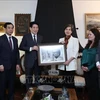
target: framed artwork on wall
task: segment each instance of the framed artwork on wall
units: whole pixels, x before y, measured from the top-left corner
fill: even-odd
[[[22,36],[27,33],[29,33],[29,24],[31,20],[31,14],[15,14],[15,36]]]
[[[4,26],[5,22],[0,22],[0,33],[4,33]]]
[[[63,64],[66,60],[66,51],[65,46],[66,45],[62,44],[56,43],[58,44],[44,44],[37,46],[39,47],[38,56],[39,65],[48,65],[59,64]]]
[[[87,35],[90,29],[93,28],[98,28],[96,29],[100,30],[100,13],[85,13],[85,38],[87,38]]]

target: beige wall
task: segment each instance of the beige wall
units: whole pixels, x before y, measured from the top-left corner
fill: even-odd
[[[0,22],[3,22],[10,21],[14,24],[15,24],[14,21],[14,14],[17,13],[30,13],[31,15],[31,20],[33,21],[35,17],[36,10],[37,4],[37,0],[0,0],[0,8],[3,8],[1,9],[0,10]],[[80,28],[78,29],[80,30],[77,30],[78,37],[80,42],[83,47],[84,47],[87,41],[85,38],[85,16],[84,18],[85,13],[100,13],[100,0],[72,0],[74,13],[76,27]],[[19,39],[18,40],[19,45],[22,38],[22,36],[15,36]],[[24,52],[20,51],[20,56],[23,55]],[[4,33],[0,33],[1,36]],[[15,34],[16,33],[12,34],[15,35]]]
[[[14,24],[15,24],[14,19],[15,21],[14,17],[14,14],[19,13],[19,14],[23,13],[27,13],[31,14],[31,20],[33,21],[35,17],[37,2],[37,0],[0,0],[0,8],[3,8],[1,9],[0,10],[0,22],[4,22],[9,21],[13,23]],[[16,38],[18,39],[18,43],[19,45],[22,39],[22,36],[16,36]],[[20,56],[21,56],[25,53],[23,51],[20,51]],[[5,33],[0,33],[0,35],[4,34]],[[12,34],[15,35],[15,32]]]
[[[75,21],[76,27],[80,28],[77,30],[77,34],[80,42],[83,47],[84,47],[87,42],[87,39],[85,39],[85,13],[100,13],[100,0],[72,0],[73,2],[73,7],[74,11]]]

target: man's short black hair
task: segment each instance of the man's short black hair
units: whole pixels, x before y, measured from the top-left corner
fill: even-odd
[[[39,24],[37,22],[33,21],[34,22],[30,22],[30,27],[31,27],[35,24],[39,26]]]
[[[14,26],[11,22],[7,22],[4,24],[4,28],[7,28],[7,25],[12,25],[14,28]]]

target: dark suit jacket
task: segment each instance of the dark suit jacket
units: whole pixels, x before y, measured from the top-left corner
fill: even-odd
[[[33,39],[31,33],[26,34],[24,35],[21,43],[19,47],[19,49],[25,51],[25,59],[24,64],[26,68],[32,68],[36,59],[37,59],[37,51],[34,50],[30,51],[29,52],[30,48],[31,47],[35,46],[34,40]],[[37,34],[37,45],[41,43],[42,41],[42,36],[41,36]]]
[[[19,56],[18,43],[16,42],[18,42],[16,38],[12,36],[13,41],[14,45],[14,49],[12,51],[10,45],[7,38],[6,34],[5,34],[1,36],[0,37],[0,65],[3,65],[4,67],[4,69],[11,69],[9,68],[14,67],[17,65],[15,64],[20,64]]]
[[[96,62],[99,61],[100,63],[100,39],[99,42],[97,50],[96,58]]]

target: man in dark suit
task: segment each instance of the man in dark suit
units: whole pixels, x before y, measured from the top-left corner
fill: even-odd
[[[19,49],[25,51],[25,59],[24,64],[25,68],[26,80],[26,89],[27,89],[32,86],[32,80],[33,78],[32,77],[34,73],[36,78],[39,74],[40,72],[40,69],[38,65],[38,61],[37,57],[38,59],[37,54],[38,48],[38,44],[42,42],[42,36],[41,36],[38,34],[37,34],[39,30],[39,27],[37,23],[35,22],[30,22],[30,32],[32,32],[24,35],[21,43],[19,48],[21,48]]]
[[[100,39],[99,41],[98,48],[97,48],[96,61],[96,65],[98,69],[98,74],[99,78],[98,76],[99,84],[99,91],[100,89]]]
[[[17,70],[21,68],[19,66],[20,62],[19,57],[19,53],[17,39],[14,37],[12,35],[14,27],[12,23],[8,22],[4,24],[5,34],[1,36],[0,37],[0,100],[5,100],[5,95],[6,87],[8,87],[8,95],[7,99],[8,98],[7,100],[14,100],[14,84],[16,72],[16,68]]]
[[[96,61],[96,65],[98,69],[99,72],[100,70],[100,39],[99,41],[98,48],[97,48]]]

